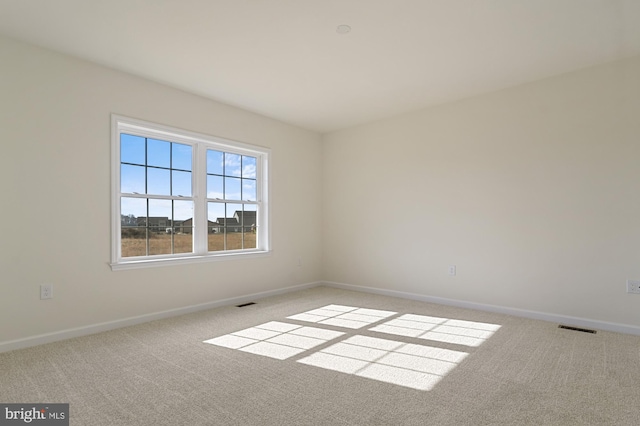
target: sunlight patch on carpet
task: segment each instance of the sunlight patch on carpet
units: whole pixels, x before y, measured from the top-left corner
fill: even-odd
[[[496,324],[483,323],[477,322],[408,314],[406,314],[379,325],[371,328],[370,330],[384,333],[417,338],[461,345],[477,347],[494,334],[501,326]]]
[[[204,343],[230,348],[282,360],[289,358],[338,337],[342,336],[344,333],[336,331],[272,321],[267,323],[204,341]]]
[[[283,360],[298,356],[297,363],[308,365],[423,391],[430,390],[468,356],[468,352],[429,346],[419,340],[427,340],[471,347],[478,347],[495,333],[502,326],[495,324],[413,314],[401,314],[391,311],[332,304],[286,317],[290,320],[315,323],[315,327],[277,321],[273,321],[207,340],[204,343]],[[395,335],[413,339],[410,343],[358,334],[355,330],[369,326],[368,334]],[[320,327],[324,325],[349,329],[344,332]]]
[[[287,317],[289,319],[348,328],[355,329],[361,328],[397,314],[396,312],[339,305],[329,305],[320,308]]]
[[[297,362],[367,378],[424,391],[432,389],[442,378],[457,366],[468,354],[464,352],[400,342],[389,340],[357,335],[311,354]]]

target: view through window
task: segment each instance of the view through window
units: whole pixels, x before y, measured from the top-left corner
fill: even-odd
[[[113,176],[113,234],[112,265],[135,263],[146,260],[212,258],[219,255],[266,252],[269,248],[267,227],[268,221],[266,177],[268,165],[268,150],[237,142],[201,135],[122,117],[114,116],[112,120],[114,131],[112,154],[114,159]]]

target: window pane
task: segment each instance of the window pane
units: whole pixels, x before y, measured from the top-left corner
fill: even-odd
[[[224,180],[225,184],[224,193],[224,198],[227,200],[241,200],[241,179],[239,178],[225,177]]]
[[[188,218],[183,220],[179,219],[175,219],[174,224],[174,232],[177,234],[193,234],[193,221],[192,216]]]
[[[225,203],[208,202],[208,220],[212,222],[217,222],[219,218],[221,219],[225,218]],[[210,225],[213,226],[219,226],[217,225]]]
[[[224,199],[223,181],[223,177],[217,176],[207,175],[207,198],[218,199]]]
[[[171,143],[169,142],[152,139],[147,139],[147,165],[153,166],[164,167],[169,168],[171,164],[170,161],[171,156],[170,155]]]
[[[208,202],[208,251],[221,251],[225,249],[224,243],[225,227],[225,203],[220,203]]]
[[[149,255],[154,255],[171,254],[171,235],[165,234],[159,234],[149,231]]]
[[[177,222],[183,222],[188,221],[189,228],[192,226],[193,210],[194,210],[192,201],[188,201],[176,200],[174,203],[173,219]]]
[[[192,170],[192,147],[188,145],[180,144],[176,143],[172,143],[172,163],[171,167],[174,169],[178,169],[190,171]]]
[[[257,201],[256,181],[252,179],[242,179],[242,200],[249,201]]]
[[[129,222],[127,225],[132,225],[141,226],[140,222],[133,219],[144,218],[147,216],[147,208],[146,199],[137,198],[121,197],[121,217],[127,217]]]
[[[257,205],[244,205],[243,222],[243,249],[253,249],[257,248]]]
[[[145,165],[145,138],[126,134],[120,134],[120,142],[121,140],[120,148],[121,162],[134,164]]]
[[[166,233],[166,228],[170,226],[169,220],[172,215],[172,204],[171,200],[159,200],[152,199],[148,200],[149,208],[149,215],[148,217],[149,221],[148,226],[152,231]]]
[[[174,233],[173,236],[173,254],[184,253],[193,253],[193,234],[189,233]]]
[[[253,205],[240,205],[238,210],[234,212],[234,217],[237,218],[239,223],[242,227],[245,232],[249,232],[256,227],[257,223],[257,206]]]
[[[121,197],[121,257],[146,256],[147,252],[146,216],[146,199]]]
[[[147,219],[148,225],[149,251],[149,255],[171,254],[171,235],[167,233],[167,229],[171,227],[170,219],[172,215],[172,204],[171,200],[156,200],[148,199],[149,209],[149,215]]]
[[[242,177],[256,179],[256,157],[242,156]]]
[[[228,153],[224,153],[225,161],[225,176],[241,177],[242,173],[241,155]]]
[[[155,195],[170,195],[170,171],[167,169],[147,168],[147,193]]]
[[[145,166],[138,166],[123,164],[121,166],[121,193],[126,193],[133,194],[131,193],[145,194]]]
[[[227,216],[226,239],[226,250],[237,250],[242,249],[242,221],[243,217],[242,206],[241,204],[227,204]]]
[[[224,153],[219,151],[207,150],[207,174],[213,174],[222,175],[224,174],[223,170],[224,164]]]
[[[193,201],[185,201],[175,200],[173,208],[173,253],[189,253],[193,252],[193,234],[192,230],[193,206]]]
[[[135,227],[123,226],[121,229],[121,256],[124,257],[146,256],[147,250],[146,241],[147,243],[146,228],[144,227]]]
[[[172,173],[172,195],[179,195],[187,197],[190,197],[192,193],[191,188],[191,172],[176,171],[174,170],[170,173]]]

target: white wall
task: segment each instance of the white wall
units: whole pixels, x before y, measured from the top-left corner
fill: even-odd
[[[322,280],[640,326],[640,296],[625,294],[625,279],[640,279],[640,58],[598,67],[330,134],[323,137],[261,116],[59,54],[0,38],[0,224],[0,343],[255,293]],[[272,148],[272,257],[114,272],[110,268],[110,113],[114,113]],[[54,283],[54,300],[39,301],[39,284]],[[458,265],[458,276],[447,276],[448,265]]]
[[[320,190],[321,186],[320,137],[314,133],[142,79],[0,37],[0,227],[0,343],[13,340],[177,308],[317,281],[321,278]],[[272,255],[264,258],[113,272],[108,265],[110,258],[110,113],[115,113],[193,131],[268,147],[272,149],[271,180]],[[54,283],[54,300],[39,301],[39,285],[43,283]],[[297,256],[302,257],[302,267],[297,266]]]
[[[626,294],[626,279],[640,279],[640,57],[589,69],[326,135],[323,140],[324,280],[369,287],[636,326],[640,326],[640,296]],[[457,265],[457,276],[448,276],[448,265]]]

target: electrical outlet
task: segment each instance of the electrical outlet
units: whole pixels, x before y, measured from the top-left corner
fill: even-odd
[[[40,286],[40,299],[49,299],[53,298],[53,285],[51,284],[44,284]]]
[[[640,281],[634,280],[627,280],[627,292],[630,293],[640,294]]]
[[[455,276],[456,274],[456,267],[455,265],[451,265],[450,267],[449,265],[449,275],[451,276]]]

